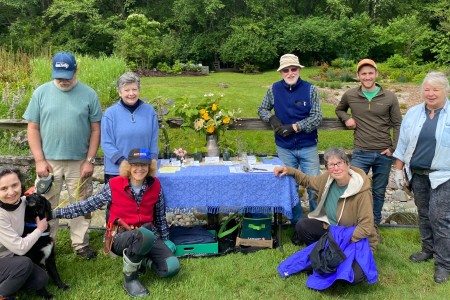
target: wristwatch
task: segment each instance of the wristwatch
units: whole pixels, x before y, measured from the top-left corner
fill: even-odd
[[[96,157],[88,157],[87,160],[89,163],[94,164],[95,164],[96,159],[94,158]]]

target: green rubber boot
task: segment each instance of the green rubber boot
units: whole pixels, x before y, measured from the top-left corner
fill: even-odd
[[[123,286],[126,291],[130,296],[135,297],[140,297],[148,295],[149,293],[148,289],[142,285],[138,278],[138,270],[142,262],[135,263],[131,262],[129,258],[125,254],[125,249],[123,253],[123,271],[124,277],[123,282]]]

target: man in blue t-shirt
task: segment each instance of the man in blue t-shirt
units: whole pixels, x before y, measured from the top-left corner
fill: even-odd
[[[92,176],[94,168],[95,158],[100,142],[100,122],[102,113],[97,94],[93,89],[77,80],[77,64],[74,56],[68,52],[59,52],[53,57],[52,81],[43,84],[34,91],[30,102],[23,116],[28,122],[27,132],[29,145],[36,164],[37,182],[45,184],[43,179],[53,174],[54,182],[50,189],[44,192],[44,196],[51,202],[53,208],[58,206],[64,180],[68,191],[70,203],[86,198],[92,194]],[[90,259],[98,253],[89,247],[89,243],[87,231],[90,223],[90,214],[71,220],[70,227],[72,246],[79,257]],[[56,239],[58,220],[51,220],[51,236]]]
[[[269,122],[274,130],[275,141],[278,155],[285,165],[296,169],[300,168],[303,173],[312,176],[316,176],[320,174],[320,164],[317,145],[318,139],[317,129],[320,124],[322,119],[322,115],[317,88],[310,83],[305,81],[300,78],[300,70],[304,67],[299,62],[298,57],[292,54],[286,54],[280,57],[280,67],[276,70],[280,72],[282,79],[271,86],[264,97],[261,104],[258,108],[258,114],[263,121]],[[297,204],[293,209],[293,215],[291,222],[294,226],[302,216],[301,204]],[[314,210],[316,206],[316,195],[312,190],[308,190],[308,194],[310,211]],[[273,108],[274,113],[270,112]]]

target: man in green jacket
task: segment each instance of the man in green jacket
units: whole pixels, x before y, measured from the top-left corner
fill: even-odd
[[[352,156],[351,165],[361,168],[367,173],[372,170],[373,209],[375,224],[380,225],[382,217],[381,213],[384,202],[384,198],[392,163],[392,155],[396,147],[399,135],[402,118],[397,97],[391,92],[382,88],[376,81],[378,74],[376,63],[370,59],[363,59],[358,63],[356,76],[360,82],[360,86],[348,90],[342,97],[340,102],[335,110],[337,117],[344,122],[347,128],[354,130],[354,148]],[[391,127],[393,130],[393,138],[391,138]],[[350,108],[351,114],[347,113]]]

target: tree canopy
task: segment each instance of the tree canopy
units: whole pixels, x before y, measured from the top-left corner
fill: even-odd
[[[132,68],[154,68],[160,63],[173,64],[176,60],[191,61],[211,65],[217,60],[236,67],[251,65],[261,69],[271,68],[275,66],[280,55],[289,52],[299,55],[303,64],[328,63],[337,58],[356,60],[365,57],[371,57],[380,61],[384,61],[395,55],[400,56],[412,64],[432,62],[447,65],[450,61],[450,3],[446,0],[304,0],[297,1],[274,0],[23,0],[0,0],[0,41],[4,47],[37,54],[41,49],[66,50],[95,56],[116,54],[124,56]]]

